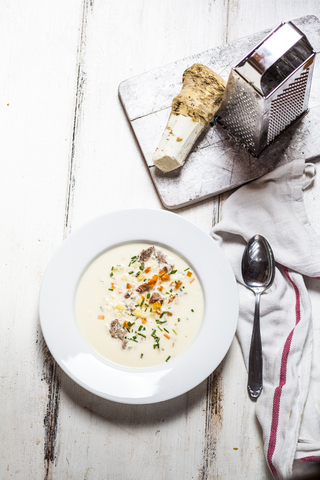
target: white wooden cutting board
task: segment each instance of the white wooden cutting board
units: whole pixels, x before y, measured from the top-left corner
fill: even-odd
[[[301,157],[307,159],[318,155],[320,151],[320,138],[319,134],[320,120],[320,60],[316,60],[311,92],[308,114],[285,132],[279,139],[260,155],[258,159],[253,157],[243,148],[230,139],[221,128],[208,126],[196,143],[183,167],[172,172],[164,173],[152,164],[152,156],[158,144],[170,114],[172,99],[180,92],[182,84],[182,75],[185,69],[195,63],[205,64],[227,81],[231,68],[259,42],[265,37],[270,30],[265,30],[250,36],[192,56],[122,82],[119,87],[119,95],[138,142],[163,205],[169,209],[176,209],[191,204],[232,189],[261,176],[280,165]],[[307,37],[316,52],[320,52],[320,21],[314,16],[306,16],[292,21]]]

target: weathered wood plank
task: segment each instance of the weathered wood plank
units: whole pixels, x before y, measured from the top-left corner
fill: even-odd
[[[137,43],[128,43],[119,56],[117,26],[111,23],[113,5],[95,2],[92,9],[88,13],[86,37],[81,46],[84,52],[83,70],[86,74],[83,99],[78,115],[78,125],[74,161],[74,187],[70,204],[69,224],[72,230],[93,216],[118,208],[145,207],[162,208],[118,98],[117,90],[119,84],[126,76],[148,69],[149,63],[157,66],[162,60],[153,58],[155,50],[163,55],[163,63],[170,61],[173,56],[167,58],[160,44],[166,39],[150,35],[150,31],[158,24],[158,16],[162,17],[161,31],[168,21],[160,12],[164,6],[153,1],[152,9],[143,2],[136,3],[134,10],[128,2],[117,4],[122,27],[129,37],[139,30],[139,45],[143,44],[144,58],[137,49]],[[206,383],[202,384],[191,392],[169,402],[152,406],[126,406],[111,403],[93,396],[76,385],[62,373],[61,380],[61,402],[59,420],[58,449],[60,453],[52,475],[57,478],[80,478],[86,474],[88,478],[103,479],[107,475],[111,479],[136,478],[140,476],[162,478],[186,478],[197,477],[203,466],[204,435],[206,411]],[[197,223],[208,231],[211,226],[212,203],[205,203],[194,210],[180,212],[191,220],[197,219]],[[192,53],[192,39],[185,39],[181,50],[181,43],[177,44],[177,32],[170,31],[169,47],[176,47],[176,55],[185,56],[186,52]],[[170,22],[176,22],[186,3],[180,1],[174,4],[170,3],[171,13]],[[199,24],[197,34],[208,41]],[[213,13],[218,14],[221,3],[213,6]],[[223,33],[215,42],[222,42]],[[113,74],[109,74],[110,65],[113,65]],[[221,16],[226,13],[221,8]]]
[[[1,133],[0,144],[1,157],[0,166],[1,186],[0,193],[1,217],[0,239],[1,251],[0,273],[1,279],[1,383],[1,432],[0,479],[38,479],[49,478],[49,468],[56,456],[55,444],[58,427],[56,422],[59,402],[59,384],[56,380],[56,368],[50,357],[44,354],[37,310],[40,282],[45,268],[53,252],[62,241],[64,233],[63,223],[73,116],[74,110],[74,88],[76,76],[78,33],[81,11],[78,1],[64,2],[59,0],[53,3],[39,1],[27,2],[19,1],[13,2],[2,2],[0,20],[0,53],[1,57],[0,124]]]

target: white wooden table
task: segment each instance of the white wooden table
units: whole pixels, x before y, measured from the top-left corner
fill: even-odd
[[[42,336],[38,315],[38,298],[42,276],[54,251],[73,230],[91,218],[118,209],[137,207],[162,208],[147,168],[118,97],[118,85],[125,79],[292,19],[307,15],[320,16],[320,2],[313,0],[270,0],[266,3],[247,0],[121,0],[114,2],[107,0],[3,0],[0,4],[0,159],[1,345],[1,428],[0,479],[39,480],[92,479],[96,480],[177,479],[271,479],[263,454],[260,432],[254,413],[254,405],[246,394],[246,373],[236,338],[223,363],[208,379],[187,394],[164,403],[144,406],[128,406],[103,400],[85,391],[63,373],[52,358]],[[176,211],[208,232],[218,220],[225,195]],[[304,194],[312,225],[320,233],[320,186],[318,181]],[[312,292],[316,312],[320,312],[319,292],[314,288]]]

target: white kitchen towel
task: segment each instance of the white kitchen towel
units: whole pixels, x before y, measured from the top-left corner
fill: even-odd
[[[261,234],[267,239],[273,250],[276,263],[275,283],[261,297],[261,330],[263,354],[263,391],[256,403],[256,414],[262,428],[265,456],[274,478],[287,478],[312,462],[320,460],[320,316],[312,318],[311,303],[305,277],[320,277],[320,238],[310,226],[304,207],[303,190],[308,183],[305,173],[306,165],[302,159],[282,166],[270,173],[240,188],[227,199],[222,210],[222,220],[213,228],[212,235],[219,243],[233,268],[238,284],[240,307],[237,335],[241,346],[246,367],[248,363],[255,301],[253,292],[244,286],[241,271],[241,259],[247,242],[254,234]]]

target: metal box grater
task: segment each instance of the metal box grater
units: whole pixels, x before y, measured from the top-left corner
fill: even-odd
[[[221,126],[252,154],[256,157],[291,124],[307,112],[315,57],[315,52],[304,34],[290,22],[279,25],[237,64],[231,70],[222,104],[215,117],[217,124]]]

